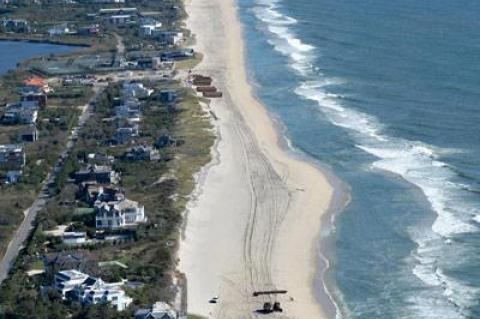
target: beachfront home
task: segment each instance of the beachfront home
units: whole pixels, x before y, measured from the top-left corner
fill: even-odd
[[[89,277],[84,283],[76,287],[74,291],[74,294],[77,300],[86,305],[105,304],[110,304],[116,311],[124,311],[133,301],[125,292],[122,288],[124,284],[123,282],[113,283],[106,283],[101,278]]]
[[[151,22],[142,24],[139,28],[139,32],[141,36],[148,37],[154,36],[155,32],[160,31],[162,24],[161,22],[153,21]]]
[[[141,146],[136,146],[129,149],[125,154],[125,158],[126,160],[135,161],[156,161],[160,159],[160,155],[159,151],[150,146],[139,145]]]
[[[62,299],[68,299],[69,295],[74,291],[76,287],[84,283],[89,277],[88,275],[74,269],[69,270],[64,270],[57,273],[54,278],[53,288],[61,295]]]
[[[119,201],[105,202],[101,202],[97,201],[94,206],[96,214],[96,228],[108,228],[112,229],[126,227],[136,226],[141,223],[145,223],[146,219],[144,211],[144,206],[133,200],[124,199]]]
[[[132,299],[126,295],[125,291],[121,288],[124,284],[123,282],[113,283],[106,283],[100,278],[93,277],[79,271],[73,269],[69,270],[61,271],[55,275],[53,287],[55,290],[59,292],[64,300],[68,299],[78,301],[85,305],[105,304],[109,304],[118,311],[123,311],[131,304]]]
[[[93,206],[96,201],[102,202],[122,201],[125,197],[124,190],[118,187],[111,185],[103,185],[95,183],[87,182],[81,184],[79,188],[79,193],[81,198],[85,200],[89,204]]]
[[[57,272],[61,270],[71,269],[75,269],[84,272],[93,273],[98,268],[94,256],[89,251],[85,250],[71,250],[47,254],[42,257],[43,265],[45,269],[51,272]],[[61,232],[62,237],[64,232]]]
[[[162,61],[161,57],[154,57],[151,59],[152,69],[157,70],[171,70],[174,68],[175,64],[173,61]]]
[[[164,134],[160,136],[155,144],[156,149],[160,149],[177,145],[177,143],[176,139],[167,134]]]
[[[194,50],[192,49],[183,49],[179,50],[164,52],[160,56],[162,61],[179,60],[186,59],[194,57]]]
[[[22,168],[26,163],[26,155],[23,146],[19,145],[9,144],[0,145],[0,168],[7,169],[15,169]]]
[[[135,319],[178,319],[178,314],[169,304],[162,302],[156,302],[151,308],[145,309],[140,309],[136,311],[134,315]]]
[[[69,251],[65,251],[61,252],[53,253],[43,256],[43,260],[44,268],[51,273],[55,273],[63,270],[72,269],[83,272],[94,273],[98,272],[98,267],[94,257],[90,251],[84,250],[73,250]]]
[[[80,183],[85,182],[92,181],[96,182],[100,184],[115,184],[119,182],[120,178],[119,174],[113,170],[110,166],[105,165],[99,166],[101,165],[87,165],[87,167],[81,170],[77,171],[74,175],[75,182],[79,184]]]
[[[184,40],[184,36],[182,32],[176,31],[171,31],[159,30],[157,29],[153,31],[152,36],[156,39],[162,44],[167,45],[178,45]]]

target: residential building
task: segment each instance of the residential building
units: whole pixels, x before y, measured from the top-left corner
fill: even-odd
[[[96,3],[109,4],[120,4],[125,3],[125,0],[95,0],[92,2]]]
[[[87,183],[89,182],[80,184],[80,195],[85,201],[91,205],[98,201],[101,202],[105,202],[120,201],[124,199],[125,195],[123,189],[112,185],[103,185],[95,183]]]
[[[119,118],[127,118],[134,122],[139,122],[140,120],[140,104],[137,102],[130,101],[132,102],[127,101],[127,102],[123,104],[116,107],[116,116]]]
[[[135,23],[135,21],[134,16],[126,14],[121,14],[123,15],[115,15],[109,16],[108,21],[110,23],[114,25],[120,26],[124,26],[130,24]]]
[[[121,15],[125,14],[136,15],[138,14],[138,9],[134,7],[122,7],[118,8],[104,8],[99,10],[99,15]]]
[[[47,80],[45,78],[38,76],[32,76],[28,78],[23,82],[25,86],[30,87],[36,88],[40,90],[44,93],[48,93],[52,91],[52,90],[49,85]]]
[[[90,277],[82,284],[77,286],[74,291],[76,299],[86,305],[105,304],[110,304],[116,311],[123,311],[133,302],[132,298],[128,297],[122,287],[124,283],[123,282],[115,283],[106,283],[100,278]]]
[[[108,228],[112,229],[126,227],[135,226],[146,221],[144,210],[144,206],[133,200],[124,199],[120,201],[106,202],[101,202],[97,201],[95,204],[96,218],[96,228]]]
[[[79,27],[77,30],[77,34],[87,36],[95,36],[100,34],[101,33],[101,29],[99,24],[95,24],[87,26],[83,27]]]
[[[38,103],[35,101],[23,101],[19,103],[11,103],[6,106],[4,114],[1,119],[2,123],[7,124],[34,124],[38,117]]]
[[[116,143],[120,144],[124,144],[130,141],[134,138],[139,136],[139,125],[134,123],[128,125],[117,128],[115,137],[114,139]]]
[[[134,317],[136,319],[178,319],[178,314],[169,304],[162,302],[156,302],[151,308],[147,309],[140,309],[135,312]]]
[[[80,302],[85,305],[105,304],[109,304],[118,311],[123,311],[131,304],[132,299],[126,295],[125,291],[121,288],[124,284],[123,282],[115,283],[106,283],[100,278],[90,276],[77,270],[72,269],[58,272],[55,276],[54,281],[53,288],[60,293],[63,299],[75,300]]]
[[[54,278],[54,282],[53,287],[61,296],[64,300],[72,297],[72,293],[73,293],[77,286],[82,285],[89,277],[88,275],[74,269],[69,270],[64,270],[57,273]]]
[[[176,101],[177,97],[177,92],[174,90],[162,90],[158,95],[158,99],[163,103],[172,103]]]
[[[162,26],[162,23],[160,22],[155,22],[157,21],[153,22],[147,23],[141,25],[140,28],[139,32],[141,36],[150,37],[154,35],[156,33],[155,32],[159,31]]]
[[[146,146],[140,145],[142,146],[136,146],[129,149],[125,154],[125,159],[133,161],[156,161],[160,159],[160,155],[159,151],[150,146]]]
[[[111,168],[111,166],[105,165],[88,165],[86,168],[76,172],[74,177],[76,183],[89,182],[93,181],[102,184],[117,184],[120,180],[120,175]]]
[[[31,124],[24,132],[23,131],[20,137],[23,143],[24,142],[34,142],[38,140],[38,131],[35,125]]]
[[[172,146],[176,146],[177,142],[176,139],[172,138],[171,136],[167,134],[162,134],[164,135],[160,136],[155,144],[156,149],[160,149]]]
[[[157,70],[171,70],[174,68],[175,64],[173,61],[162,61],[161,57],[153,57],[152,60],[152,69]]]
[[[128,83],[124,83],[123,86],[123,91],[125,96],[129,97],[133,97],[139,99],[146,98],[150,96],[154,91],[153,89],[147,88],[142,84],[144,83],[136,82],[132,82]]]
[[[32,101],[36,102],[37,107],[41,109],[42,109],[46,108],[48,100],[47,96],[48,95],[40,91],[36,91],[30,90],[32,91],[28,91],[22,92],[21,102],[28,102]]]
[[[183,50],[179,50],[164,52],[161,55],[161,59],[162,61],[179,60],[191,58],[194,56],[194,50],[192,49],[181,49]]]
[[[17,170],[7,171],[5,178],[5,183],[8,184],[16,184],[20,179],[22,175],[22,171]]]
[[[91,153],[87,155],[87,158],[88,162],[92,162],[99,165],[109,165],[113,164],[115,160],[114,156],[98,153]]]
[[[50,272],[55,273],[63,270],[74,269],[78,271],[94,274],[98,272],[98,267],[94,257],[89,251],[85,250],[72,250],[70,251],[66,251],[55,253],[48,254],[43,257],[44,268]]]
[[[80,183],[90,181],[94,181],[100,184],[114,184],[118,183],[120,178],[119,174],[114,171],[110,166],[104,165],[103,166],[97,165],[89,165],[84,169],[78,171],[74,174],[74,178],[76,183]]]
[[[165,45],[178,45],[184,40],[184,36],[182,32],[176,31],[168,31],[156,29],[154,29],[151,36],[155,37],[159,42]]]
[[[67,245],[77,245],[86,243],[87,239],[87,235],[86,232],[64,232],[63,237],[63,243]]]
[[[19,145],[9,144],[0,145],[0,168],[5,168],[9,169],[16,168],[22,168],[26,163],[26,157],[23,146]]]
[[[49,29],[48,30],[49,35],[52,36],[56,36],[68,34],[72,32],[68,26],[68,24],[64,23],[65,24],[57,25]]]
[[[31,30],[29,23],[27,20],[19,19],[11,19],[5,18],[1,20],[0,19],[0,24],[4,27],[7,32],[26,33],[30,32]]]

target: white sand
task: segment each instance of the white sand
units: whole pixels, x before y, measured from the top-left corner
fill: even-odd
[[[318,259],[318,242],[322,216],[327,212],[332,200],[333,189],[322,172],[307,163],[290,157],[278,144],[278,136],[266,111],[253,97],[244,66],[244,52],[241,26],[238,19],[234,0],[187,0],[187,9],[189,16],[187,26],[197,37],[196,50],[204,54],[204,59],[195,72],[214,76],[215,82],[224,92],[224,99],[212,101],[211,108],[219,118],[215,123],[219,136],[212,164],[201,174],[197,188],[197,195],[190,204],[184,240],[179,251],[180,270],[186,273],[188,285],[188,302],[189,312],[212,318],[254,318],[258,316],[255,312],[266,301],[275,301],[270,297],[252,297],[252,291],[277,288],[288,290],[288,294],[278,298],[285,310],[281,317],[322,319],[327,317],[314,296],[313,281]],[[220,298],[217,304],[207,303],[214,295]]]

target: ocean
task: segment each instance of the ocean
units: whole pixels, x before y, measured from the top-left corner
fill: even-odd
[[[40,43],[16,41],[0,41],[0,74],[4,74],[8,71],[16,68],[18,63],[31,58],[45,56],[52,54],[58,54],[72,51],[78,47]]]
[[[398,318],[433,319],[480,318],[480,138],[480,2],[468,0],[446,1],[409,0],[397,1],[366,0],[237,0],[246,40],[249,71],[258,97],[286,127],[286,134],[295,149],[325,164],[347,185],[351,200],[347,208],[336,216],[326,253],[331,263],[326,282],[338,308],[337,318]]]

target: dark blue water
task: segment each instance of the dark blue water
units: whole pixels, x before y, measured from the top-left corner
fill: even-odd
[[[331,255],[332,267],[328,282],[339,308],[339,318],[480,318],[480,152],[480,1],[416,0],[393,1],[367,0],[238,0],[247,42],[248,59],[259,97],[287,126],[289,137],[296,148],[330,165],[335,173],[350,185],[352,199],[346,210],[337,217]]]
[[[10,70],[15,69],[18,63],[31,58],[43,56],[47,56],[50,54],[57,54],[69,52],[74,50],[78,47],[69,46],[40,43],[21,42],[13,41],[0,41],[0,74],[3,74]]]

